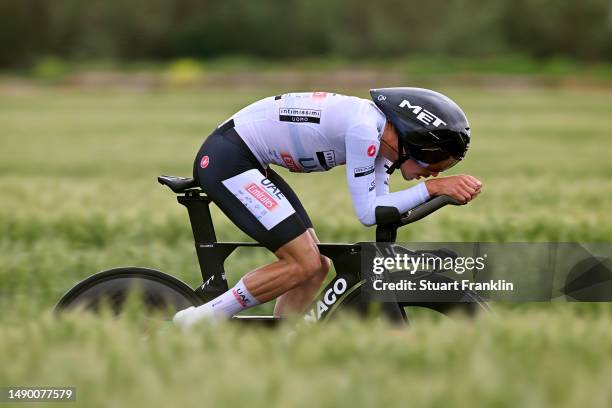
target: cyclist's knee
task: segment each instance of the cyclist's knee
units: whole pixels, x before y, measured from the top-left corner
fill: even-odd
[[[329,261],[321,255],[315,242],[308,233],[304,233],[293,241],[284,246],[276,253],[279,258],[287,262],[288,272],[291,275],[294,287],[300,285],[308,281],[319,278],[324,270],[326,274],[329,269]]]
[[[289,256],[284,257],[284,258],[288,265],[288,273],[292,276],[295,285],[299,285],[318,276],[321,272],[322,266],[322,258],[316,249],[305,249]]]
[[[330,259],[326,257],[321,255],[320,258],[320,265],[321,265],[318,272],[317,277],[321,282],[324,280],[329,272],[331,265]]]
[[[299,283],[303,283],[312,279],[318,276],[321,272],[322,264],[320,255],[314,253],[310,256],[302,257],[297,261],[297,266],[296,271]]]

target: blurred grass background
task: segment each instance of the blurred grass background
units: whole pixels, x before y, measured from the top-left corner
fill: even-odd
[[[143,264],[170,271],[195,284],[198,278],[190,228],[185,209],[177,204],[172,193],[155,182],[159,174],[190,175],[193,158],[202,141],[213,128],[246,103],[282,91],[278,89],[207,89],[203,91],[158,90],[145,92],[97,91],[77,91],[58,88],[37,88],[20,95],[6,95],[0,101],[0,181],[3,193],[0,215],[3,261],[0,271],[3,293],[27,290],[45,290],[42,305],[49,305],[73,282],[97,270],[123,264]],[[475,138],[468,159],[452,171],[473,174],[485,183],[483,196],[467,207],[449,209],[400,232],[399,240],[448,241],[607,241],[611,234],[609,192],[611,187],[612,163],[601,158],[601,151],[609,145],[607,129],[612,125],[612,119],[606,114],[612,107],[608,92],[579,90],[491,90],[472,88],[440,88],[459,102],[470,115]],[[323,242],[354,242],[373,239],[374,230],[364,228],[353,214],[342,167],[329,172],[296,175],[280,170],[304,202]],[[219,212],[214,212],[219,240],[248,239]],[[260,258],[243,257],[255,263],[230,265],[228,271],[237,277],[268,255],[263,253]],[[366,89],[333,90],[366,97]],[[402,188],[407,184],[394,174],[392,189]]]
[[[112,320],[75,316],[58,321],[48,317],[49,309],[70,286],[94,272],[121,265],[140,265],[164,270],[194,285],[201,283],[186,211],[176,203],[173,193],[155,183],[158,174],[189,175],[194,154],[208,131],[244,104],[283,89],[230,88],[130,90],[81,89],[59,86],[32,86],[0,92],[0,281],[2,384],[76,384],[80,406],[198,405],[231,405],[248,402],[256,406],[282,405],[361,406],[382,403],[394,406],[482,405],[487,406],[543,405],[574,406],[577,401],[606,407],[611,399],[606,387],[611,350],[609,308],[566,304],[515,309],[497,305],[497,312],[474,323],[440,320],[426,314],[419,317],[409,331],[397,334],[380,322],[337,322],[324,329],[302,330],[292,337],[289,325],[279,331],[247,330],[224,326],[185,335],[172,330],[144,339],[137,319]],[[602,156],[609,147],[611,99],[607,90],[534,88],[522,89],[449,87],[438,88],[458,101],[471,118],[475,138],[469,157],[453,173],[473,173],[486,185],[481,197],[467,207],[450,208],[399,232],[399,240],[452,241],[609,241],[611,230],[610,200],[612,164]],[[373,230],[362,227],[352,213],[342,168],[319,174],[291,174],[281,171],[305,203],[322,241],[354,242],[373,239]],[[227,268],[230,281],[273,258],[263,250],[242,249],[229,259]],[[214,217],[220,241],[248,239],[214,208]],[[332,89],[365,97],[368,89]],[[407,185],[396,174],[392,181],[392,190]],[[271,312],[271,304],[255,312]]]
[[[323,328],[282,327],[279,331],[245,330],[235,326],[205,327],[188,336],[169,329],[144,336],[138,318],[115,319],[72,315],[56,321],[49,316],[50,308],[71,285],[97,271],[123,265],[141,265],[169,272],[195,287],[200,281],[186,210],[155,179],[159,174],[190,175],[194,154],[213,128],[241,107],[262,97],[290,91],[325,90],[367,97],[368,88],[386,86],[427,86],[448,94],[464,108],[472,124],[474,138],[468,158],[451,172],[473,174],[485,183],[482,196],[466,207],[447,209],[399,232],[399,241],[564,241],[609,242],[612,235],[610,139],[612,100],[612,9],[608,1],[561,2],[529,0],[482,3],[471,0],[421,2],[384,0],[373,7],[362,2],[276,1],[215,3],[186,0],[123,1],[29,0],[0,2],[0,335],[0,385],[75,385],[80,407],[198,405],[369,406],[610,406],[609,378],[612,347],[608,304],[497,305],[496,313],[467,324],[420,313],[410,330],[397,333],[381,322],[342,320]],[[310,213],[322,242],[353,242],[373,239],[374,230],[362,227],[353,215],[342,168],[323,173],[293,174],[281,170]],[[227,261],[229,281],[273,258],[264,251],[241,249]],[[219,240],[248,239],[214,208],[213,214]],[[407,185],[395,174],[392,190]],[[272,305],[263,305],[255,312],[269,313]]]

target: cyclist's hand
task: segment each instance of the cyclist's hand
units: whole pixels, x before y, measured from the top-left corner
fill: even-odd
[[[472,200],[481,192],[482,184],[479,180],[472,176],[468,175],[458,175],[456,176],[452,176],[426,180],[425,184],[429,192],[430,196],[448,195],[464,203],[466,203]]]

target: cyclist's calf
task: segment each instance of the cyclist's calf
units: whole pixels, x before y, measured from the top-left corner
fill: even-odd
[[[312,236],[303,235],[300,240],[302,242],[293,242],[287,247],[276,253],[279,257],[279,261],[285,264],[284,271],[288,289],[277,300],[274,312],[276,316],[283,316],[303,312],[306,306],[311,303],[324,280],[330,268],[330,263],[329,259],[321,255],[315,243],[319,241],[313,231]]]
[[[266,302],[280,296],[275,313],[282,315],[303,310],[312,300],[329,269],[329,260],[322,256],[318,250],[316,237],[311,236],[310,232],[305,232],[281,247],[275,253],[279,260],[250,272],[244,277],[247,289],[260,302]]]

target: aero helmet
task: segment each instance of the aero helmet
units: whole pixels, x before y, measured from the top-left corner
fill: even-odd
[[[369,91],[374,102],[394,127],[398,135],[398,146],[399,158],[389,169],[387,173],[391,173],[405,161],[412,158],[428,164],[435,163],[453,157],[458,161],[462,160],[468,150],[470,139],[470,126],[464,113],[458,105],[445,95],[428,89],[404,87],[373,89]]]

